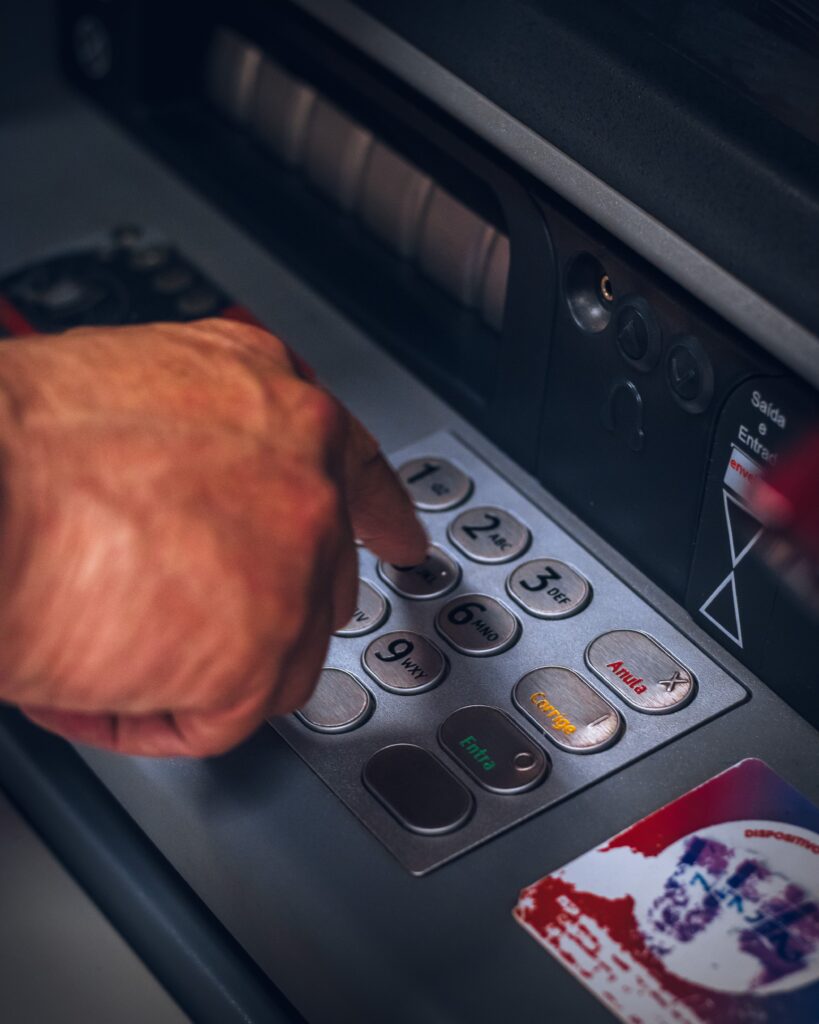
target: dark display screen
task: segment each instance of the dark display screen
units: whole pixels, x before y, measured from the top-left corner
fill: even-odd
[[[736,89],[776,118],[819,144],[819,0],[620,0],[624,5],[639,13],[665,42]]]

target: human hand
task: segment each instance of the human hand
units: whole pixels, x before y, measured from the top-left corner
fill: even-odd
[[[331,396],[298,376],[284,345],[261,329],[219,319],[196,323],[77,329],[59,337],[28,338],[0,344],[0,452],[2,456],[3,520],[0,529],[0,698],[19,705],[34,721],[75,741],[133,754],[210,756],[244,740],[267,716],[293,711],[307,700],[322,665],[330,633],[350,619],[358,586],[354,535],[390,563],[413,564],[423,559],[427,541],[400,484],[366,430]]]

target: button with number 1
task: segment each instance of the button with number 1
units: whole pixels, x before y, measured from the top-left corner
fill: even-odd
[[[450,462],[442,458],[422,457],[405,462],[398,470],[398,474],[404,486],[407,490],[416,508],[422,511],[445,511],[455,507],[465,501],[472,492],[472,482],[468,475]]]

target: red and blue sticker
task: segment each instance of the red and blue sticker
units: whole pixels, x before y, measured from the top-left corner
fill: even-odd
[[[640,1024],[815,1024],[819,1019],[819,810],[759,760],[745,760],[650,815],[604,844],[523,890],[513,913],[520,924],[624,1022]]]

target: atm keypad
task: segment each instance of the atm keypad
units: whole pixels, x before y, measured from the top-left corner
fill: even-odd
[[[358,548],[361,575],[356,613],[333,637],[317,692],[300,712],[271,723],[410,872],[422,874],[635,760],[746,699],[745,690],[549,517],[451,435],[442,432],[396,458],[400,476],[415,503],[432,543],[421,566],[394,566],[378,561],[365,548]]]

